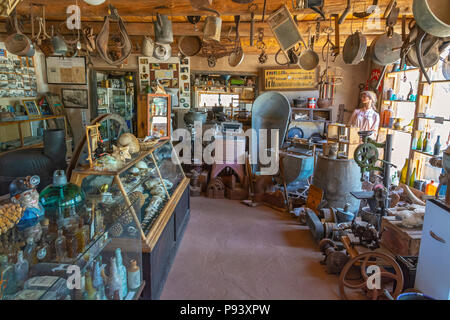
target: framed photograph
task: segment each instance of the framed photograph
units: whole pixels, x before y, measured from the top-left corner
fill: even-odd
[[[83,85],[87,83],[86,62],[85,57],[70,57],[50,56],[46,58],[47,84],[72,84]]]
[[[40,112],[35,100],[31,99],[27,100],[22,100],[22,102],[25,108],[27,116],[40,116],[41,113]]]
[[[75,108],[88,109],[88,90],[86,89],[63,89],[61,90],[62,94],[62,102],[65,108]]]

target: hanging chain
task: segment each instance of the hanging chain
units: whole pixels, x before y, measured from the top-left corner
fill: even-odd
[[[265,51],[266,47],[266,45],[263,40],[264,36],[264,30],[263,28],[259,28],[258,31],[258,38],[256,44],[257,49],[262,51],[258,58],[260,64],[263,64],[267,62],[268,57]]]

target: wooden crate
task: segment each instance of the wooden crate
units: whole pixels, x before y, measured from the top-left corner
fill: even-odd
[[[418,256],[419,252],[422,233],[422,228],[413,228],[413,229],[401,227],[400,225],[400,221],[395,220],[395,217],[391,216],[382,218],[381,227],[382,235],[381,240],[381,244],[388,249],[395,255],[408,256]]]
[[[351,144],[360,144],[360,137],[357,133],[361,130],[357,127],[352,127],[337,123],[333,123],[328,125],[328,136],[327,140],[330,141],[346,143]]]

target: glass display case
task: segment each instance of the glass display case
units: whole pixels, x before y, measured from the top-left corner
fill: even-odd
[[[135,199],[139,199],[141,206],[138,208],[134,207],[130,208],[132,219],[139,224],[136,233],[140,235],[147,250],[151,245],[152,241],[155,237],[156,228],[166,217],[164,213],[169,211],[170,204],[184,180],[184,187],[187,180],[177,156],[173,151],[173,145],[168,139],[159,142],[149,150],[141,152],[135,155],[119,170],[111,171],[100,171],[92,169],[76,169],[72,172],[71,181],[76,184],[81,186],[88,198],[97,199],[103,209],[107,211],[112,210],[120,205],[129,206]]]
[[[137,118],[138,126],[138,137],[156,136],[162,139],[170,139],[171,133],[171,96],[167,94],[147,94],[143,95],[139,95],[138,104],[138,114]]]
[[[0,299],[11,300],[130,300],[139,298],[145,284],[142,271],[142,244],[138,231],[140,222],[133,219],[132,212],[140,210],[141,204],[139,197],[130,195],[130,204],[124,202],[122,198],[107,197],[103,186],[103,193],[96,192],[92,186],[82,186],[85,197],[84,205],[78,205],[72,210],[67,210],[67,205],[61,213],[60,220],[51,215],[42,217],[37,223],[21,230],[16,227],[1,235],[0,240]],[[51,189],[58,186],[49,186],[44,197],[55,195]],[[113,177],[103,175],[104,183],[111,181]],[[115,188],[111,188],[108,192],[113,193]]]

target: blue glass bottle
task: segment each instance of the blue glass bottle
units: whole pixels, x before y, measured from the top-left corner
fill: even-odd
[[[100,261],[97,260],[94,265],[94,269],[92,283],[93,287],[96,289],[97,293],[98,300],[107,300],[106,294],[105,291],[105,287],[103,279],[101,275],[102,268],[100,265]]]

